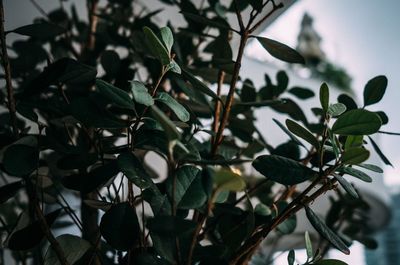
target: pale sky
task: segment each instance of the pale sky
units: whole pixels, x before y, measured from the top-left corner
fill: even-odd
[[[303,14],[307,11],[314,19],[314,26],[322,38],[322,46],[329,59],[335,63],[344,67],[353,78],[353,87],[357,92],[358,98],[362,100],[362,93],[365,83],[371,78],[377,75],[383,74],[387,76],[390,81],[383,100],[372,109],[385,111],[390,118],[388,125],[384,126],[381,130],[396,132],[400,132],[400,120],[398,116],[398,102],[400,98],[400,27],[400,1],[394,0],[373,1],[369,0],[299,0],[281,16],[265,31],[263,35],[280,41],[292,47],[296,47],[298,33],[300,29],[300,24]],[[385,182],[390,185],[400,185],[400,137],[381,135],[381,147],[383,151],[396,168],[385,167]],[[252,43],[248,53],[273,61],[258,43]]]

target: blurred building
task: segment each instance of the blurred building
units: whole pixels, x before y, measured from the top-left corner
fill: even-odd
[[[367,265],[398,265],[400,262],[400,207],[398,207],[400,204],[400,192],[396,192],[392,197],[391,209],[392,213],[392,218],[388,226],[382,231],[375,236],[375,238],[378,244],[378,248],[375,250],[365,250],[365,258]]]

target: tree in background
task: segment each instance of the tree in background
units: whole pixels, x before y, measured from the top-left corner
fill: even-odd
[[[323,260],[325,253],[332,246],[347,254],[353,239],[374,246],[364,232],[366,228],[365,203],[350,181],[352,176],[371,183],[365,170],[383,173],[378,166],[363,163],[368,159],[371,145],[386,163],[390,163],[369,136],[378,132],[387,121],[385,113],[368,111],[368,106],[380,102],[387,85],[387,78],[379,75],[368,82],[364,91],[364,105],[359,107],[350,96],[340,95],[338,102],[329,98],[329,88],[324,82],[319,90],[320,106],[312,109],[319,123],[310,123],[297,102],[286,97],[290,93],[300,100],[314,97],[314,91],[303,88],[288,88],[288,77],[283,70],[278,73],[274,82],[266,74],[266,84],[257,90],[251,80],[240,78],[241,61],[247,42],[255,37],[272,56],[285,62],[303,64],[305,59],[292,48],[274,40],[253,35],[257,28],[284,4],[270,0],[232,1],[228,4],[217,1],[160,1],[160,6],[175,6],[187,25],[157,25],[154,18],[162,15],[162,9],[146,12],[136,1],[108,0],[102,5],[96,0],[87,0],[87,21],[79,17],[73,4],[67,11],[65,1],[60,1],[60,8],[47,13],[40,8],[43,15],[32,24],[5,31],[3,5],[1,0],[1,49],[5,86],[1,91],[1,105],[9,110],[1,114],[1,175],[5,184],[0,187],[0,221],[4,248],[0,253],[4,264],[4,250],[11,250],[13,258],[21,264],[192,264],[256,264],[260,262],[257,251],[262,241],[273,233],[292,234],[296,227],[296,213],[304,208],[310,222],[322,237],[313,244],[306,233],[307,264],[345,264],[337,260]],[[290,140],[283,143],[268,142],[268,135],[262,135],[255,125],[254,111],[259,108],[270,108],[289,117],[284,124],[273,119]],[[325,221],[308,206],[330,190],[337,192]],[[54,230],[61,227],[80,230],[81,236],[66,234],[55,237]],[[6,38],[10,33],[28,36],[7,46]],[[263,177],[256,177],[246,171],[245,166],[255,168]],[[167,175],[160,174],[161,166],[153,161],[165,161]],[[230,43],[233,37],[239,37],[239,45],[234,52]],[[227,16],[236,16],[237,27],[227,22]],[[70,204],[77,200],[81,201],[79,213]],[[294,251],[289,251],[288,264],[294,264]],[[148,160],[148,153],[156,154],[158,160]],[[228,94],[221,93],[223,86],[228,88]]]

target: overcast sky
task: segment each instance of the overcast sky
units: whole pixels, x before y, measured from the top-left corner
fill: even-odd
[[[382,73],[388,77],[389,83],[384,99],[373,109],[385,111],[390,118],[389,124],[381,129],[388,131],[400,132],[400,120],[398,116],[400,95],[400,15],[400,0],[367,1],[363,0],[299,0],[266,30],[263,35],[280,41],[296,48],[298,33],[300,29],[300,24],[303,14],[307,11],[314,19],[314,26],[323,39],[322,46],[329,59],[335,63],[344,67],[353,78],[353,87],[357,92],[359,99],[362,99],[362,93],[365,83],[371,78]],[[381,145],[384,152],[395,166],[395,168],[385,167],[385,182],[390,185],[395,184],[400,184],[400,137],[381,135]],[[253,43],[249,52],[259,58],[270,59],[263,49],[258,43]]]

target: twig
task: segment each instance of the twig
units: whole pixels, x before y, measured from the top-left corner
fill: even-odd
[[[11,73],[11,69],[8,55],[7,50],[5,32],[4,25],[5,21],[4,14],[3,0],[0,0],[0,40],[1,44],[2,62],[5,74],[6,85],[7,93],[8,107],[10,115],[10,121],[14,136],[17,139],[19,135],[18,127],[17,126],[16,107],[14,95],[14,91],[12,86]]]
[[[216,100],[215,103],[215,110],[213,124],[213,128],[212,126],[213,132],[217,133],[218,129],[220,116],[221,108],[221,102],[218,100]],[[220,70],[218,74],[218,81],[217,92],[217,96],[220,97],[221,92],[225,77],[225,72],[221,70]],[[213,145],[215,140],[215,139],[213,139],[212,142]]]
[[[41,15],[47,18],[48,18],[48,15],[40,5],[34,0],[30,0],[30,1],[33,5],[38,11]]]
[[[269,12],[257,22],[254,26],[249,29],[249,34],[253,33],[259,26],[263,23],[277,10],[284,7],[283,3],[275,4],[276,3],[272,0],[271,1],[273,4],[273,9]]]

